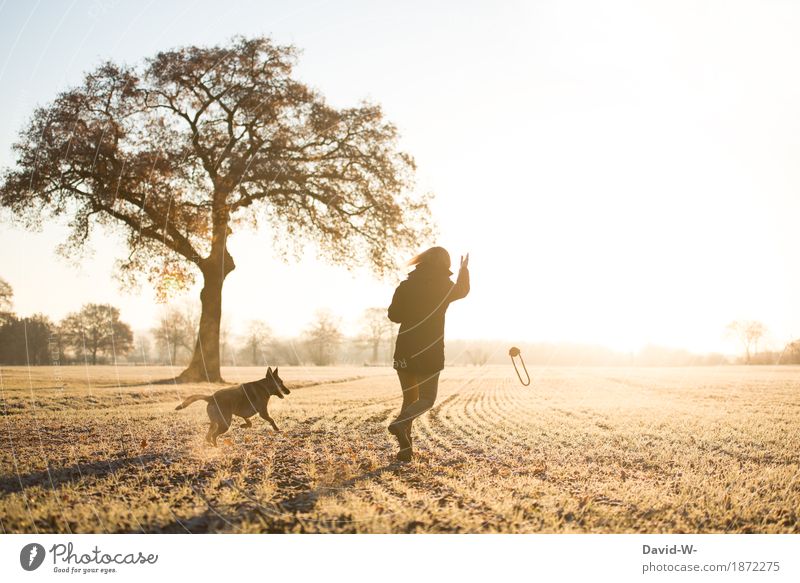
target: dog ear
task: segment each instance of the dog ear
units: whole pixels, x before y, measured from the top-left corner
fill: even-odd
[[[268,367],[267,372],[265,376],[265,378],[269,378],[272,374],[272,372],[271,367]]]
[[[276,365],[276,368],[274,370],[274,375],[277,376],[278,376],[278,368]]]

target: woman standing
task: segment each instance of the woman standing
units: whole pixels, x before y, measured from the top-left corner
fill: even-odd
[[[397,438],[400,450],[396,458],[401,461],[410,461],[412,457],[412,446],[411,427],[414,420],[433,406],[437,395],[439,373],[444,367],[444,336],[445,314],[450,303],[466,296],[470,290],[468,264],[469,254],[461,258],[458,276],[455,285],[450,279],[450,256],[443,247],[433,247],[414,257],[408,264],[417,266],[396,289],[388,313],[389,320],[401,324],[397,339],[393,366],[397,371],[403,393],[403,403],[399,415],[389,426],[388,430]]]

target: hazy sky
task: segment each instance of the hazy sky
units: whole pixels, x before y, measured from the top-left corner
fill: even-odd
[[[800,334],[800,274],[797,268],[800,207],[800,3],[788,1],[538,2],[282,2],[0,1],[0,166],[11,163],[10,144],[36,104],[44,104],[105,58],[134,64],[162,49],[187,44],[221,44],[235,34],[265,34],[303,49],[297,75],[340,106],[366,98],[380,103],[403,134],[403,147],[417,158],[419,189],[436,193],[434,211],[443,244],[454,256],[471,251],[472,294],[448,313],[448,336],[591,342],[631,351],[648,342],[697,350],[732,350],[722,331],[732,319],[760,319],[768,325],[774,346]],[[312,254],[299,264],[285,265],[272,259],[267,227],[257,233],[234,233],[229,242],[237,266],[224,285],[224,309],[234,330],[252,319],[264,319],[279,333],[292,334],[307,325],[317,307],[333,309],[351,332],[365,306],[387,306],[403,269],[390,281],[377,282],[365,271],[351,273],[319,264]],[[124,248],[101,234],[94,239],[95,255],[76,269],[54,253],[65,232],[56,224],[35,235],[14,228],[5,220],[0,228],[0,275],[14,286],[18,313],[42,311],[58,318],[88,302],[113,302],[136,330],[152,327],[160,313],[149,288],[123,294],[110,274]]]

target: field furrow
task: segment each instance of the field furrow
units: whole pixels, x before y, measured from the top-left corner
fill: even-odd
[[[114,367],[8,368],[0,370],[0,532],[727,532],[800,533],[800,367],[634,368],[538,368],[531,370],[532,385],[523,388],[508,367],[447,368],[441,375],[437,405],[414,423],[415,460],[407,465],[395,462],[396,443],[385,428],[400,408],[401,391],[394,371],[377,368],[280,368],[292,393],[285,399],[270,399],[269,410],[282,431],[277,432],[257,416],[248,430],[236,422],[213,449],[203,443],[208,421],[203,403],[175,412],[175,405],[192,393],[209,394],[219,386],[166,383],[173,368]],[[255,378],[264,371],[244,368],[227,370],[226,377],[234,383]]]

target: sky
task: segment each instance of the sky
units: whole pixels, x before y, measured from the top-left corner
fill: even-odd
[[[593,343],[631,352],[647,344],[731,353],[736,348],[724,329],[731,320],[756,319],[769,326],[767,345],[777,348],[800,335],[800,273],[795,255],[800,244],[800,73],[800,4],[788,1],[719,1],[385,2],[37,1],[0,1],[0,167],[13,163],[11,144],[36,105],[44,105],[105,59],[134,64],[168,47],[221,44],[235,35],[266,35],[302,49],[295,76],[322,92],[333,106],[349,106],[365,99],[380,104],[402,134],[401,146],[417,159],[417,189],[436,195],[432,208],[442,244],[454,258],[469,251],[472,277],[471,296],[449,308],[448,337]],[[279,334],[293,335],[308,325],[316,309],[329,309],[341,317],[345,332],[357,333],[359,316],[367,306],[386,307],[406,268],[381,281],[359,266],[350,271],[325,265],[311,252],[299,262],[282,263],[270,252],[273,224],[257,231],[235,233],[228,241],[237,266],[225,283],[223,309],[230,328],[243,331],[250,320],[264,320]],[[36,233],[24,232],[5,215],[0,222],[0,276],[13,285],[17,313],[45,312],[57,320],[87,302],[113,302],[135,330],[154,327],[161,311],[150,288],[122,291],[113,276],[113,263],[125,253],[120,241],[99,232],[90,243],[94,253],[77,266],[55,253],[67,231],[55,222]]]

